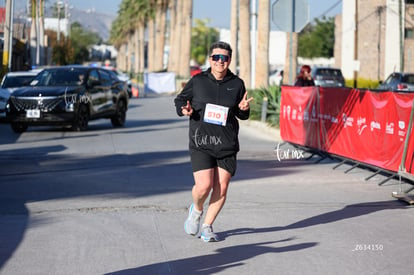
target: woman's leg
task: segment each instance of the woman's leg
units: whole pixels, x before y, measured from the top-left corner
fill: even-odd
[[[192,194],[193,200],[196,210],[201,211],[203,210],[203,205],[209,194],[214,184],[214,180],[215,168],[209,168],[211,169],[206,169],[197,171],[193,173],[194,177],[195,183],[192,189]]]
[[[232,176],[228,171],[224,169],[219,167],[215,167],[212,178],[213,180],[212,186],[213,190],[210,197],[209,206],[205,217],[204,224],[212,225],[220,211],[224,205],[229,184]]]

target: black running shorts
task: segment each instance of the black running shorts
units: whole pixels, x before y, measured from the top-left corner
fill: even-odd
[[[229,172],[233,177],[236,171],[237,165],[236,154],[232,155],[222,158],[216,158],[212,156],[207,153],[201,152],[202,151],[192,150],[190,155],[191,159],[191,163],[193,172],[197,172],[196,171],[218,167],[222,168]]]

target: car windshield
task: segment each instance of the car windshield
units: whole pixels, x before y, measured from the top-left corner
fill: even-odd
[[[316,75],[327,76],[342,76],[341,72],[340,70],[330,69],[319,69],[316,74]]]
[[[2,88],[13,88],[25,86],[30,84],[31,80],[33,80],[35,76],[33,75],[20,75],[18,76],[7,76],[2,84]]]
[[[402,79],[402,81],[403,83],[414,84],[414,75],[410,75],[412,74],[408,75],[404,75]]]
[[[394,83],[396,84],[398,83],[400,78],[399,75],[395,74],[393,74],[389,76],[384,82],[385,85],[390,85]]]
[[[77,86],[82,84],[84,77],[86,73],[86,70],[82,69],[68,68],[70,69],[57,69],[43,70],[34,80],[32,85],[37,86]]]

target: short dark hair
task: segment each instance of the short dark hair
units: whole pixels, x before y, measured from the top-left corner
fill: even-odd
[[[214,49],[218,48],[222,49],[227,50],[230,58],[232,57],[232,49],[230,45],[230,44],[227,43],[222,41],[217,41],[219,42],[214,42],[210,47],[210,55],[211,55]]]

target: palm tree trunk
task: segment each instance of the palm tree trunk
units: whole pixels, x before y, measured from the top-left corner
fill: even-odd
[[[270,1],[266,0],[259,0],[258,19],[258,36],[256,62],[255,83],[257,87],[261,87],[268,88],[269,63],[269,44],[270,22],[269,13],[270,5]]]
[[[250,28],[250,0],[240,0],[239,5],[239,17],[240,39],[240,53],[239,58],[240,56],[240,77],[244,80],[246,87],[251,87],[251,51]]]
[[[283,84],[286,84],[293,85],[296,77],[297,65],[298,40],[298,33],[292,32],[294,33],[287,33],[287,45],[285,64],[284,69]]]
[[[145,24],[143,23],[142,22],[138,28],[139,38],[139,58],[140,56],[139,63],[139,67],[138,71],[139,73],[143,73],[145,69]]]
[[[156,25],[155,40],[156,38],[155,47],[156,47],[155,52],[154,68],[156,71],[160,71],[164,69],[164,55],[165,43],[166,25],[167,19],[166,21],[167,9],[168,5],[166,0],[157,0],[156,7],[156,15],[155,19]]]
[[[183,16],[182,27],[180,48],[181,50],[179,66],[180,66],[179,75],[183,77],[190,77],[190,70],[191,48],[191,38],[192,20],[192,16],[193,0],[183,0],[183,7],[182,12]]]
[[[141,58],[139,49],[140,45],[139,46],[140,42],[139,39],[138,26],[134,31],[134,73],[140,72],[139,71],[139,62]]]
[[[238,52],[238,42],[237,44],[238,38],[238,21],[237,23],[238,15],[238,0],[231,0],[231,19],[230,34],[231,32],[230,45],[231,43],[233,49],[232,60],[230,65],[230,69],[232,72],[237,74]]]
[[[117,58],[117,66],[120,70],[125,71],[127,70],[126,63],[126,46],[128,46],[124,43],[120,46]]]
[[[169,5],[170,20],[169,37],[169,44],[168,67],[168,71],[173,72],[178,72],[177,67],[178,61],[177,59],[179,46],[176,44],[179,43],[178,36],[179,31],[178,30],[179,24],[177,24],[178,20],[177,7],[178,2],[183,3],[180,1],[174,0],[170,0]]]
[[[148,71],[153,72],[155,68],[155,64],[154,66],[155,60],[155,22],[154,18],[149,18],[148,23],[148,46],[147,51],[148,55],[147,59],[148,65],[147,63]]]
[[[127,60],[127,71],[130,72],[132,71],[133,66],[132,62],[132,58],[134,51],[134,35],[133,33],[129,33],[128,37],[127,52],[128,59]]]

